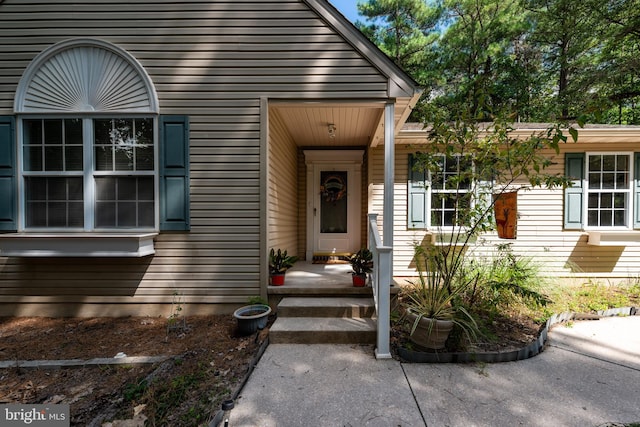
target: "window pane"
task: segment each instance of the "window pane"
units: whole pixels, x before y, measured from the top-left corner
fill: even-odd
[[[42,171],[43,165],[42,159],[43,155],[42,138],[42,120],[23,120],[24,144],[23,152],[24,158],[23,164],[26,171]]]
[[[109,171],[113,170],[113,158],[112,151],[111,147],[96,146],[94,151],[95,155],[96,170],[101,171]]]
[[[136,170],[153,170],[154,166],[154,157],[153,159],[154,154],[153,147],[138,147],[135,151],[136,164],[135,167]]]
[[[133,120],[123,119],[116,119],[114,122],[114,127],[111,136],[112,136],[111,141],[115,148],[115,170],[133,170],[133,153],[135,142],[133,135]]]
[[[441,210],[432,210],[431,217],[431,225],[434,226],[441,226],[443,225],[442,220],[443,222],[443,214]]]
[[[69,227],[83,227],[84,223],[84,204],[81,200],[80,202],[71,202],[68,204],[69,214]]]
[[[44,139],[45,145],[62,145],[62,120],[44,120]]]
[[[601,160],[601,156],[597,155],[592,155],[590,156],[589,157],[589,170],[592,171],[598,171],[602,170],[601,164],[602,164]]]
[[[138,214],[138,225],[144,227],[153,227],[155,218],[154,205],[153,201],[149,202],[143,202],[139,203]]]
[[[598,211],[596,210],[589,210],[588,215],[588,225],[591,226],[597,226],[599,225],[598,218]]]
[[[116,146],[115,151],[115,170],[122,171],[128,171],[133,170],[133,160],[132,162],[133,154],[133,147],[120,147]]]
[[[62,145],[57,147],[45,147],[45,171],[64,171],[63,158],[63,154]]]
[[[612,212],[610,211],[604,210],[600,212],[600,226],[609,226],[613,225],[612,218]]]
[[[590,193],[588,197],[588,208],[598,208],[599,204],[599,198],[597,193]]]
[[[47,178],[47,200],[65,200],[67,195],[66,180],[65,178]]]
[[[127,228],[142,227],[153,227],[155,222],[153,189],[154,177],[96,177],[96,226],[102,228],[108,228],[123,227]]]
[[[111,119],[94,119],[94,143],[97,145],[111,145],[111,139],[110,135],[112,126]]]
[[[65,145],[78,145],[82,146],[83,142],[83,134],[82,119],[67,119],[64,121],[65,133]]]
[[[611,155],[604,155],[602,159],[602,170],[605,171],[615,171],[616,161],[615,156]]]
[[[612,208],[613,204],[612,202],[613,196],[612,198],[613,194],[611,193],[602,193],[600,197],[600,207],[603,208]]]
[[[67,207],[66,203],[62,202],[50,202],[47,207],[48,213],[48,226],[57,227],[65,227],[67,223]]]
[[[154,183],[153,179],[149,178],[140,178],[138,181],[138,196],[139,200],[143,200],[152,201],[154,200]]]
[[[118,200],[136,200],[137,194],[137,178],[128,177],[126,178],[118,178],[117,188],[118,190]]]
[[[67,178],[27,177],[25,181],[26,207],[26,227],[60,227],[64,228],[75,227],[83,228],[84,220],[84,210],[83,203],[77,201],[82,199],[82,178],[71,177]]]
[[[322,193],[320,199],[320,233],[347,233],[348,215],[347,195],[349,190],[346,171],[321,171],[320,182]]]
[[[43,151],[41,146],[25,146],[23,151],[24,159],[24,167],[26,171],[43,171],[43,164],[42,159]]]
[[[600,189],[601,187],[601,177],[600,173],[589,173],[588,178],[588,185],[590,189]]]
[[[47,224],[46,218],[47,218],[46,206],[46,202],[28,202],[26,205],[26,219],[25,217],[27,227],[45,227]]]
[[[97,227],[107,228],[111,228],[116,226],[115,218],[116,216],[116,202],[96,202],[96,212],[95,219]]]
[[[97,200],[116,200],[116,178],[108,177],[102,177],[95,180],[96,184],[96,196]]]
[[[118,218],[117,223],[119,227],[135,227],[137,218],[137,207],[135,202],[119,202],[118,205],[117,214]]]
[[[65,146],[65,170],[70,171],[81,171],[83,168],[83,151],[82,147],[74,146]]]
[[[602,189],[612,189],[614,188],[614,184],[615,176],[613,173],[603,173],[602,176]]]
[[[616,170],[621,171],[629,171],[629,156],[625,155],[620,155],[616,157],[617,165]]]
[[[616,184],[615,184],[617,189],[625,189],[629,188],[628,179],[628,173],[624,172],[620,172],[616,174]]]
[[[23,120],[24,144],[34,145],[38,145],[42,144],[42,120]]]
[[[623,210],[615,210],[614,213],[614,225],[617,226],[626,226],[626,218],[625,211]]]
[[[454,212],[450,211],[446,211],[443,213],[444,219],[444,223],[441,225],[446,226],[453,226],[454,224]]]

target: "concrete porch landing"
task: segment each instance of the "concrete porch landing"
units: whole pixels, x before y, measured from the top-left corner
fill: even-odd
[[[285,284],[282,286],[268,286],[268,295],[331,295],[335,296],[342,295],[372,295],[372,291],[370,287],[359,288],[353,287],[351,274],[352,270],[350,264],[314,264],[310,261],[297,261],[292,268],[287,271],[285,278]]]

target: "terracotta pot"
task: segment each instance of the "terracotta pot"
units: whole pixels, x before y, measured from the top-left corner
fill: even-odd
[[[414,333],[410,336],[410,340],[419,347],[424,349],[437,350],[445,348],[445,343],[454,325],[453,321],[433,319],[422,317],[419,321]],[[418,316],[409,310],[407,316],[411,328],[413,325]]]
[[[362,274],[360,275],[356,274],[352,274],[352,282],[354,287],[364,287],[366,284],[366,278],[367,278],[366,274]]]
[[[271,274],[270,277],[270,284],[273,286],[280,286],[284,285],[285,279],[285,275],[286,274],[283,273],[279,274]]]

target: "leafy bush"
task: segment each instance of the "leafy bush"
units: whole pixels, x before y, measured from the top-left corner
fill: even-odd
[[[518,307],[534,310],[545,306],[550,302],[549,298],[540,291],[543,280],[539,273],[539,267],[531,259],[513,254],[511,243],[497,245],[496,256],[478,259],[467,260],[462,270],[464,275],[470,277],[477,277],[477,285],[467,293],[466,297],[471,307],[476,307],[489,312],[506,312]]]

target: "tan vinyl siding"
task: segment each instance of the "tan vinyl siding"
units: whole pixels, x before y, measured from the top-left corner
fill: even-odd
[[[274,116],[269,156],[272,161],[268,183],[261,183],[260,99],[264,97],[294,100],[332,100],[387,99],[388,80],[300,0],[198,1],[21,1],[0,3],[0,115],[12,115],[16,87],[26,67],[35,56],[56,42],[72,38],[99,38],[125,49],[141,63],[156,86],[161,113],[190,116],[191,231],[187,233],[162,233],[157,239],[155,256],[139,260],[69,259],[58,262],[41,259],[0,259],[0,295],[21,296],[61,295],[56,302],[86,303],[115,301],[125,303],[170,303],[176,291],[189,303],[216,303],[236,305],[260,293],[261,231],[261,194],[266,194],[265,185],[273,199],[268,207],[268,245],[288,248],[294,253],[298,246],[296,177],[296,153]],[[125,314],[127,309],[105,307],[105,314]]]
[[[640,276],[640,246],[601,247],[588,245],[586,232],[563,230],[563,204],[564,194],[562,189],[537,189],[518,192],[518,211],[517,240],[499,239],[495,232],[482,236],[483,244],[471,247],[473,253],[479,256],[490,256],[494,254],[496,244],[511,243],[516,254],[532,257],[535,262],[544,266],[543,273],[555,278],[570,279],[580,281],[590,279],[602,280],[634,278]],[[416,145],[396,145],[395,164],[396,177],[394,189],[395,208],[394,213],[394,276],[399,278],[416,276],[412,245],[430,240],[430,233],[425,230],[407,228],[407,198],[408,154],[417,150]],[[371,151],[370,160],[373,164],[370,185],[369,210],[377,213],[382,224],[383,175],[384,171],[384,147],[379,147]],[[565,152],[609,152],[614,151],[633,152],[636,142],[602,144],[596,145],[586,137],[578,143],[571,143],[561,146]],[[555,164],[547,171],[551,173],[564,173],[564,152],[557,156],[553,153],[546,153],[554,158]]]
[[[288,134],[284,125],[276,111],[270,115],[270,132],[271,140],[269,144],[268,201],[267,211],[268,215],[268,233],[267,240],[268,248],[287,250],[289,255],[298,255],[298,199],[299,195],[298,186],[298,153],[296,144]]]

